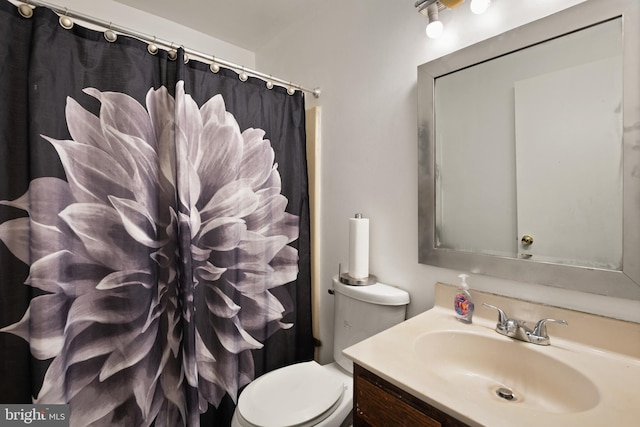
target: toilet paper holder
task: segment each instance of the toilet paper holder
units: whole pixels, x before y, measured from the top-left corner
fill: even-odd
[[[369,276],[362,278],[355,278],[351,276],[347,273],[341,273],[341,264],[339,264],[339,281],[344,284],[354,286],[362,286],[371,285],[377,283],[377,276],[369,274]]]
[[[342,273],[340,263],[339,266],[339,272],[338,276],[341,283],[354,286],[363,286],[373,284],[377,282],[377,278],[369,273],[369,219],[363,217],[362,213],[356,213],[353,218],[349,218],[349,263],[350,267],[348,273]]]

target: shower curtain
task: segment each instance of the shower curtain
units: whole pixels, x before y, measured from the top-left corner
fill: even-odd
[[[152,53],[145,42],[122,36],[111,43],[99,32],[80,27],[62,28],[54,11],[37,7],[32,18],[22,18],[13,4],[1,0],[0,17],[0,403],[69,403],[71,426],[131,426],[228,425],[241,388],[266,371],[314,357],[311,330],[308,191],[306,170],[303,93],[288,94],[283,87],[268,88],[256,77],[243,82],[233,70],[210,71],[208,64],[186,60],[181,49],[173,61],[165,50]]]

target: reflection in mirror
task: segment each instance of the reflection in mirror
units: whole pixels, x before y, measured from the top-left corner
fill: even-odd
[[[622,18],[612,20],[435,78],[436,180],[436,246],[442,248],[600,268],[621,270],[622,264]]]
[[[640,300],[640,3],[636,0],[591,0],[418,67],[419,169],[419,259],[421,263],[525,282]]]

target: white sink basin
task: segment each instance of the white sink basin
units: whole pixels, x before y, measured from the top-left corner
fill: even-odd
[[[636,426],[640,417],[639,391],[640,377],[640,325],[475,291],[476,312],[472,324],[463,324],[455,319],[452,303],[457,288],[437,284],[434,308],[344,350],[344,354],[356,363],[432,406],[473,427],[537,427],[544,426],[573,427]],[[551,346],[542,346],[515,340],[495,332],[497,317],[494,311],[481,306],[482,302],[501,307],[512,316],[532,323],[543,318],[565,319],[569,326],[550,327]],[[512,393],[515,399],[507,400],[495,392],[504,387],[503,396]]]
[[[541,411],[557,413],[569,413],[586,411],[597,405],[600,399],[600,393],[592,381],[565,362],[546,355],[534,345],[510,339],[497,334],[493,337],[471,332],[455,331],[442,331],[423,334],[415,338],[413,350],[420,359],[427,361],[425,368],[446,381],[446,386],[456,395],[475,400],[491,399],[528,409],[533,408]]]

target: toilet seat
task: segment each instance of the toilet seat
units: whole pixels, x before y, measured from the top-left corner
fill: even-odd
[[[280,426],[284,427],[303,426],[316,424],[330,415],[341,402],[344,392],[344,383],[334,376],[328,374],[318,363],[312,361],[292,365],[272,371],[258,378],[248,385],[241,394],[238,402],[237,409],[241,417],[251,425],[262,427]]]

